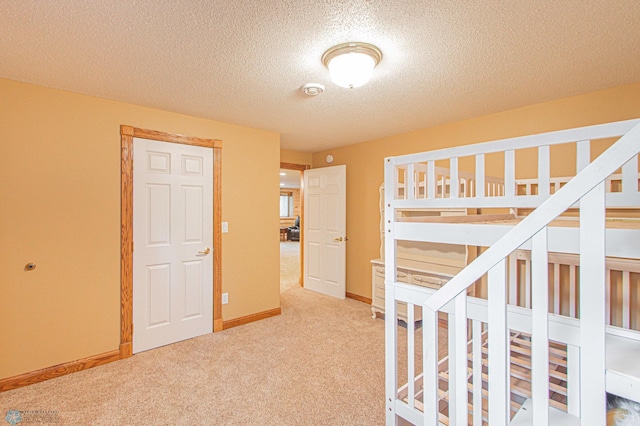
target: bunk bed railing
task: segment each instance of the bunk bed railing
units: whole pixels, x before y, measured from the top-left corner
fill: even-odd
[[[507,319],[507,258],[525,243],[531,239],[531,269],[533,285],[531,300],[531,365],[533,412],[534,424],[548,424],[549,390],[548,369],[549,365],[548,246],[547,225],[580,200],[580,328],[579,397],[569,396],[568,413],[603,425],[605,418],[605,405],[603,399],[605,391],[605,262],[605,180],[622,166],[622,175],[637,178],[637,155],[640,150],[640,126],[636,120],[598,127],[609,138],[612,128],[625,134],[591,163],[583,159],[584,165],[576,176],[521,221],[481,255],[424,302],[423,317],[424,350],[423,355],[424,393],[423,400],[425,425],[437,426],[439,421],[438,364],[438,315],[449,302],[454,305],[449,346],[450,371],[449,394],[449,417],[452,424],[466,424],[468,399],[467,387],[468,305],[467,289],[484,275],[488,273],[488,343],[490,350],[488,365],[489,424],[501,425],[509,423],[509,325]],[[575,140],[585,128],[542,136],[545,142],[565,139],[564,134]],[[385,204],[385,215],[389,224],[400,201],[388,200]],[[388,259],[394,256],[393,231],[389,225]],[[395,268],[386,268],[386,279],[393,290]],[[387,296],[388,315],[395,319],[395,309]],[[541,143],[534,137],[521,138],[532,145]],[[548,152],[548,146],[540,148],[539,152]],[[542,178],[541,187],[549,187]],[[387,327],[392,327],[393,321],[387,321]],[[387,392],[392,387],[388,381]],[[589,128],[592,136],[595,128]]]
[[[402,182],[403,189],[393,188],[396,208],[444,209],[449,208],[535,208],[561,186],[557,177],[551,176],[552,148],[557,145],[571,145],[570,150],[574,150],[577,157],[576,174],[591,162],[590,141],[621,137],[640,122],[636,119],[579,128],[500,140],[395,157],[393,159],[395,167],[395,182]],[[607,190],[606,201],[608,207],[627,207],[638,204],[640,197],[638,185],[638,163],[631,161],[621,169],[618,187]],[[519,152],[528,149],[537,149],[536,191],[520,191],[516,174],[516,158]],[[502,177],[490,176],[485,173],[487,159],[494,154],[500,157],[490,159],[492,166],[496,161],[504,164]],[[471,172],[465,171],[459,166],[463,163],[475,171]],[[566,150],[559,149],[559,155],[566,155]],[[448,190],[442,189],[447,184]]]

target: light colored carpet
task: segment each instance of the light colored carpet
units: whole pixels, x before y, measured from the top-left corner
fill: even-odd
[[[300,243],[296,241],[280,241],[280,292],[282,293],[293,287],[299,286],[300,272]]]
[[[9,409],[56,411],[60,424],[75,425],[378,425],[384,424],[384,321],[371,319],[369,305],[351,299],[339,300],[317,294],[299,287],[293,287],[281,295],[283,315],[141,353],[124,360],[0,394],[0,406],[2,419]]]

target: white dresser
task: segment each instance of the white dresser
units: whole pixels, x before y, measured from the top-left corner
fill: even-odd
[[[464,267],[469,259],[469,250],[468,246],[420,242],[398,241],[396,246],[397,258],[397,281],[437,289],[447,282]],[[384,314],[385,308],[385,289],[384,276],[385,272],[384,253],[384,187],[380,186],[380,258],[371,260],[372,270],[372,318],[376,318],[378,313]],[[429,210],[409,210],[397,212],[407,221],[417,221],[426,216],[461,216],[469,214],[466,209],[452,209],[443,211]],[[407,322],[407,305],[400,302],[397,308],[398,318]],[[417,307],[414,314],[415,321],[421,320],[421,309]]]
[[[415,267],[397,267],[397,280],[400,282],[408,283],[430,288],[438,289],[452,278],[452,275],[419,269]],[[385,267],[384,263],[381,259],[371,260],[372,268],[372,303],[371,307],[372,313],[372,318],[375,319],[378,313],[384,314],[385,308],[385,285],[384,281]],[[403,303],[399,303],[397,310],[397,314],[398,318],[406,322],[407,320],[407,306]],[[421,309],[416,309],[414,313],[415,322],[421,320]]]

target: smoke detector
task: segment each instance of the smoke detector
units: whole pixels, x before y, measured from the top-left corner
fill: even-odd
[[[302,86],[301,86],[300,90],[309,96],[316,96],[321,94],[324,92],[325,86],[321,84],[315,83],[309,83]]]

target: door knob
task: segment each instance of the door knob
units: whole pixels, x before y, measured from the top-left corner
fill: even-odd
[[[346,237],[335,237],[333,240],[339,242],[346,241],[349,239]]]
[[[209,249],[211,248],[207,247],[203,250],[198,252],[198,254],[205,255],[209,254],[211,250]]]

